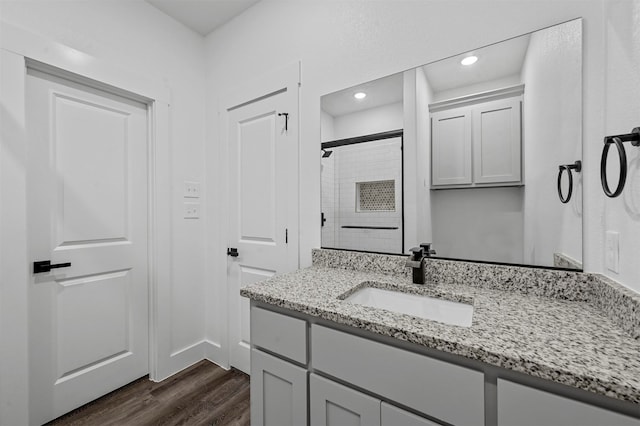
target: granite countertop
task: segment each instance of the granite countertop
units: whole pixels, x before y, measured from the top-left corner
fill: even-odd
[[[599,309],[588,303],[459,284],[436,284],[414,285],[406,274],[393,274],[351,270],[315,265],[309,268],[282,275],[242,288],[241,295],[254,300],[432,348],[559,383],[568,385],[617,399],[640,403],[640,342],[616,324]],[[450,300],[471,302],[474,307],[472,327],[454,326],[384,310],[354,304],[340,300],[364,286],[392,289],[439,297]]]

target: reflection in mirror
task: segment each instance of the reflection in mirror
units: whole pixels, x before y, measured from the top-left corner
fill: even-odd
[[[402,156],[402,130],[391,131],[322,143],[322,232],[323,244],[336,248],[378,252],[382,251],[400,253],[404,251],[403,247]]]
[[[335,154],[321,157],[322,171],[323,247],[401,254],[422,242],[432,242],[437,257],[576,269],[582,269],[582,173],[573,169],[571,199],[564,204],[558,195],[569,193],[567,173],[558,178],[560,167],[581,160],[582,120],[582,22],[578,19],[478,49],[384,78],[322,96],[322,148]],[[398,156],[384,151],[392,139],[354,144],[346,143],[403,128],[402,149]],[[389,191],[392,186],[395,191],[395,218],[393,224]],[[367,210],[362,203],[365,198],[380,210]],[[390,177],[387,169],[402,170],[399,177]],[[390,238],[391,230],[395,225],[398,237]],[[391,161],[400,161],[400,166],[391,166]]]

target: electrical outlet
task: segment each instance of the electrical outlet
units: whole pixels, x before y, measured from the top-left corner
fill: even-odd
[[[187,219],[198,219],[200,216],[200,203],[194,202],[185,202],[183,206],[184,210],[184,218]]]
[[[199,198],[200,196],[200,183],[198,182],[188,181],[184,181],[184,192],[183,196],[186,198]]]
[[[605,265],[607,269],[615,273],[619,273],[619,233],[614,231],[606,231],[605,252]]]

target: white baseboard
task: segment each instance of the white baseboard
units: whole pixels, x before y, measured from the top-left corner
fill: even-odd
[[[196,363],[205,359],[217,365],[226,370],[230,369],[228,361],[228,354],[222,348],[220,344],[205,339],[174,352],[170,355],[166,361],[166,365],[159,369],[159,373],[156,381],[161,381],[183,370]]]
[[[206,340],[205,358],[208,360],[226,370],[230,370],[230,366],[228,360],[228,352],[222,348],[222,347],[219,343]]]

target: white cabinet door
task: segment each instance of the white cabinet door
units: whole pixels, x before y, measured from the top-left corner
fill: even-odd
[[[252,348],[251,353],[251,382],[250,386],[251,414],[251,425],[256,426],[292,426],[307,425],[307,371],[304,369]]]
[[[473,106],[472,113],[473,131],[472,135],[473,143],[473,171],[475,183],[496,183],[519,182],[521,178],[521,103],[519,98],[509,98],[484,103]]]
[[[555,425],[572,426],[600,426],[604,425],[619,426],[640,426],[640,420],[581,402],[498,378],[498,393],[497,397],[498,413],[498,426],[510,426],[514,425],[523,426]]]
[[[380,400],[366,395],[311,373],[310,378],[310,426],[373,426],[380,425]]]
[[[472,158],[471,122],[471,111],[467,108],[458,108],[434,113],[431,115],[432,127],[432,185],[449,185],[472,184],[471,164]]]
[[[382,402],[381,405],[381,426],[439,426],[439,424],[433,422],[409,412],[389,404]]]

